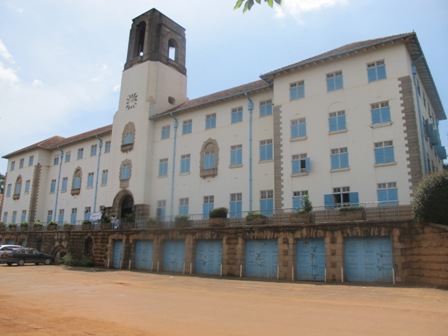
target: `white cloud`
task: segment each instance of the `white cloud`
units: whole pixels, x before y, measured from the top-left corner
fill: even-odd
[[[13,69],[5,67],[0,61],[0,85],[3,86],[12,86],[16,85],[19,81],[19,79],[15,73]]]
[[[282,6],[275,6],[275,12],[276,10],[275,18],[282,18],[290,16],[301,22],[302,22],[302,14],[307,12],[318,11],[327,8],[337,6],[344,6],[348,4],[348,0],[282,0]]]
[[[4,44],[2,40],[0,40],[0,57],[1,57],[7,61],[9,62],[13,62],[13,58],[11,54],[9,52],[7,48]]]

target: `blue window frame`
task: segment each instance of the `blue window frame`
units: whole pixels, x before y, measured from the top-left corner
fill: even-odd
[[[299,118],[301,119],[292,120],[290,125],[291,131],[291,139],[303,138],[307,136],[306,119],[304,118]]]
[[[229,218],[241,218],[242,216],[242,193],[232,193],[230,195],[229,214]]]
[[[51,222],[53,219],[53,212],[52,210],[48,210],[47,215],[47,223]]]
[[[10,184],[8,184],[6,190],[6,197],[10,197],[11,195],[11,191],[12,185]]]
[[[61,187],[61,192],[65,192],[67,191],[68,183],[68,177],[63,177]]]
[[[375,149],[374,147],[375,164],[383,164],[388,163],[395,162],[393,141],[385,141],[383,142],[378,142],[374,144]]]
[[[55,166],[59,164],[59,155],[55,155],[57,156],[54,156],[53,161],[53,165]]]
[[[19,169],[23,168],[24,166],[24,160],[22,157],[19,162]]]
[[[30,180],[26,180],[25,187],[25,194],[29,194],[30,190]]]
[[[77,154],[77,159],[80,160],[83,158],[83,148],[79,148]]]
[[[339,187],[333,188],[333,194],[324,194],[324,203],[326,208],[330,208],[348,206],[359,206],[359,194],[356,192],[350,192],[350,187],[345,186],[343,187]]]
[[[391,121],[389,102],[379,102],[381,103],[377,103],[371,104],[371,114],[372,124],[390,123]]]
[[[216,156],[214,151],[206,151],[204,154],[204,169],[212,169],[216,168]]]
[[[84,220],[90,220],[91,211],[91,207],[85,207],[84,214]]]
[[[77,208],[72,208],[71,211],[70,220],[70,224],[74,225],[76,224],[77,216]]]
[[[14,189],[14,196],[16,196],[16,197],[20,195],[21,191],[22,184],[22,180],[21,176],[19,176],[16,181]]]
[[[160,159],[159,164],[159,177],[163,177],[168,176],[168,159],[166,158],[162,159]]]
[[[11,223],[15,224],[17,220],[17,211],[13,211],[12,216]]]
[[[65,213],[64,209],[60,209],[59,211],[58,220],[58,225],[62,225],[64,222],[64,211]]]
[[[346,118],[345,111],[336,111],[338,112],[333,112],[329,113],[329,132],[334,132],[346,130]]]
[[[212,195],[208,195],[210,196],[204,196],[203,199],[203,219],[209,219],[209,214],[212,209],[213,211],[214,205],[214,196]]]
[[[243,120],[243,111],[242,107],[236,107],[238,108],[233,108],[231,112],[231,122],[232,124],[242,122]]]
[[[182,134],[184,135],[193,133],[192,132],[192,120],[191,119],[183,121],[182,130]]]
[[[34,162],[34,157],[32,154],[29,158],[29,161],[28,166],[33,166]]]
[[[189,213],[189,198],[180,198],[179,201],[179,211],[178,211],[180,215],[188,215]]]
[[[181,165],[180,171],[183,175],[184,174],[190,173],[190,154],[186,154],[181,156],[181,162],[180,167]]]
[[[88,174],[87,183],[87,188],[93,188],[94,178],[94,174],[95,173],[91,172]]]
[[[73,179],[72,189],[80,189],[81,187],[81,175],[80,171],[77,171],[75,174],[74,178]]]
[[[111,147],[111,141],[107,141],[105,142],[104,153],[110,153]]]
[[[207,129],[211,129],[216,128],[216,114],[211,114],[206,116],[206,123],[205,128]]]
[[[367,64],[368,83],[369,82],[371,82],[383,79],[386,79],[386,70],[384,60],[374,62],[370,63]]]
[[[14,171],[15,169],[15,161],[12,161],[10,165],[10,171]]]
[[[331,168],[332,170],[348,168],[349,164],[348,151],[346,147],[343,148],[331,149]]]
[[[97,145],[95,144],[91,146],[90,156],[96,156],[97,152]]]
[[[50,192],[51,193],[55,193],[56,187],[56,181],[54,178],[52,181],[51,179]]]
[[[292,174],[301,174],[308,173],[310,170],[310,159],[305,152],[301,154],[295,155],[292,156]]]
[[[272,140],[270,139],[266,140],[264,140],[260,141],[260,154],[259,152],[260,157],[260,161],[265,161],[272,160],[273,158],[273,147]]]
[[[123,164],[121,168],[120,180],[129,180],[130,178],[131,167],[130,164]]]
[[[274,203],[273,194],[273,190],[265,190],[260,192],[260,213],[261,213],[266,216],[271,216],[273,215]]]
[[[304,206],[305,198],[308,194],[308,191],[306,190],[302,190],[304,191],[295,191],[294,190],[292,199],[293,207],[296,210],[301,210]]]
[[[272,115],[273,105],[271,100],[267,100],[265,101],[261,101],[260,104],[260,117],[263,117]]]
[[[162,221],[166,220],[166,200],[159,200],[157,203],[156,216]]]
[[[300,82],[290,83],[290,100],[297,100],[305,97],[304,81],[298,81]]]
[[[101,181],[101,185],[107,185],[108,179],[108,170],[103,170],[102,172]]]
[[[233,166],[242,165],[242,145],[233,145],[235,146],[231,146],[230,154],[230,165]]]
[[[330,73],[326,75],[327,89],[328,92],[337,90],[342,89],[343,89],[343,78],[342,71],[335,71],[337,72]]]
[[[123,145],[129,145],[134,143],[134,133],[132,132],[128,132],[124,134],[123,141]]]
[[[4,212],[3,215],[3,221],[4,223],[8,223],[8,212]]]
[[[398,199],[398,191],[396,182],[389,182],[385,183],[378,183],[377,186],[377,198],[379,206],[396,206],[399,204]]]
[[[71,161],[71,153],[69,150],[67,153],[66,151],[65,157],[65,161],[66,163]]]
[[[26,210],[22,210],[21,217],[21,223],[23,223],[27,222],[27,212]]]
[[[161,137],[162,141],[164,139],[168,139],[170,136],[170,125],[166,125],[162,127],[161,133]]]

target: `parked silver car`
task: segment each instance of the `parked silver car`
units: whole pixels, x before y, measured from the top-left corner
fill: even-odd
[[[2,254],[6,253],[6,252],[22,248],[22,246],[18,245],[0,245],[0,264],[3,263],[4,263],[3,258],[1,258]]]

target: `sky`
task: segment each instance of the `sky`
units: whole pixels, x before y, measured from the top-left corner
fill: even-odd
[[[448,71],[445,65],[448,52],[448,0],[284,0],[281,7],[270,8],[266,5],[254,5],[251,11],[233,10],[236,0],[56,0],[0,0],[0,148],[0,157],[55,135],[67,137],[110,124],[117,109],[122,71],[125,62],[132,19],[149,10],[155,8],[185,28],[187,40],[187,55],[188,97],[192,99],[258,80],[260,75],[353,42],[415,31],[432,74],[445,110],[448,115]],[[448,149],[448,120],[439,123],[442,143]],[[7,160],[0,158],[0,173],[5,174],[7,167]]]

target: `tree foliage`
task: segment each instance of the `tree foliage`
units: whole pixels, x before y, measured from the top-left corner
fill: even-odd
[[[423,222],[428,222],[448,225],[448,171],[445,170],[441,172],[432,174],[423,179],[418,186],[412,205],[414,213],[417,219]]]
[[[234,9],[239,9],[244,3],[243,12],[244,14],[246,11],[251,9],[255,2],[259,4],[261,4],[261,0],[237,0]],[[279,5],[281,5],[282,0],[263,0],[272,8],[274,4],[275,3],[277,3]]]

